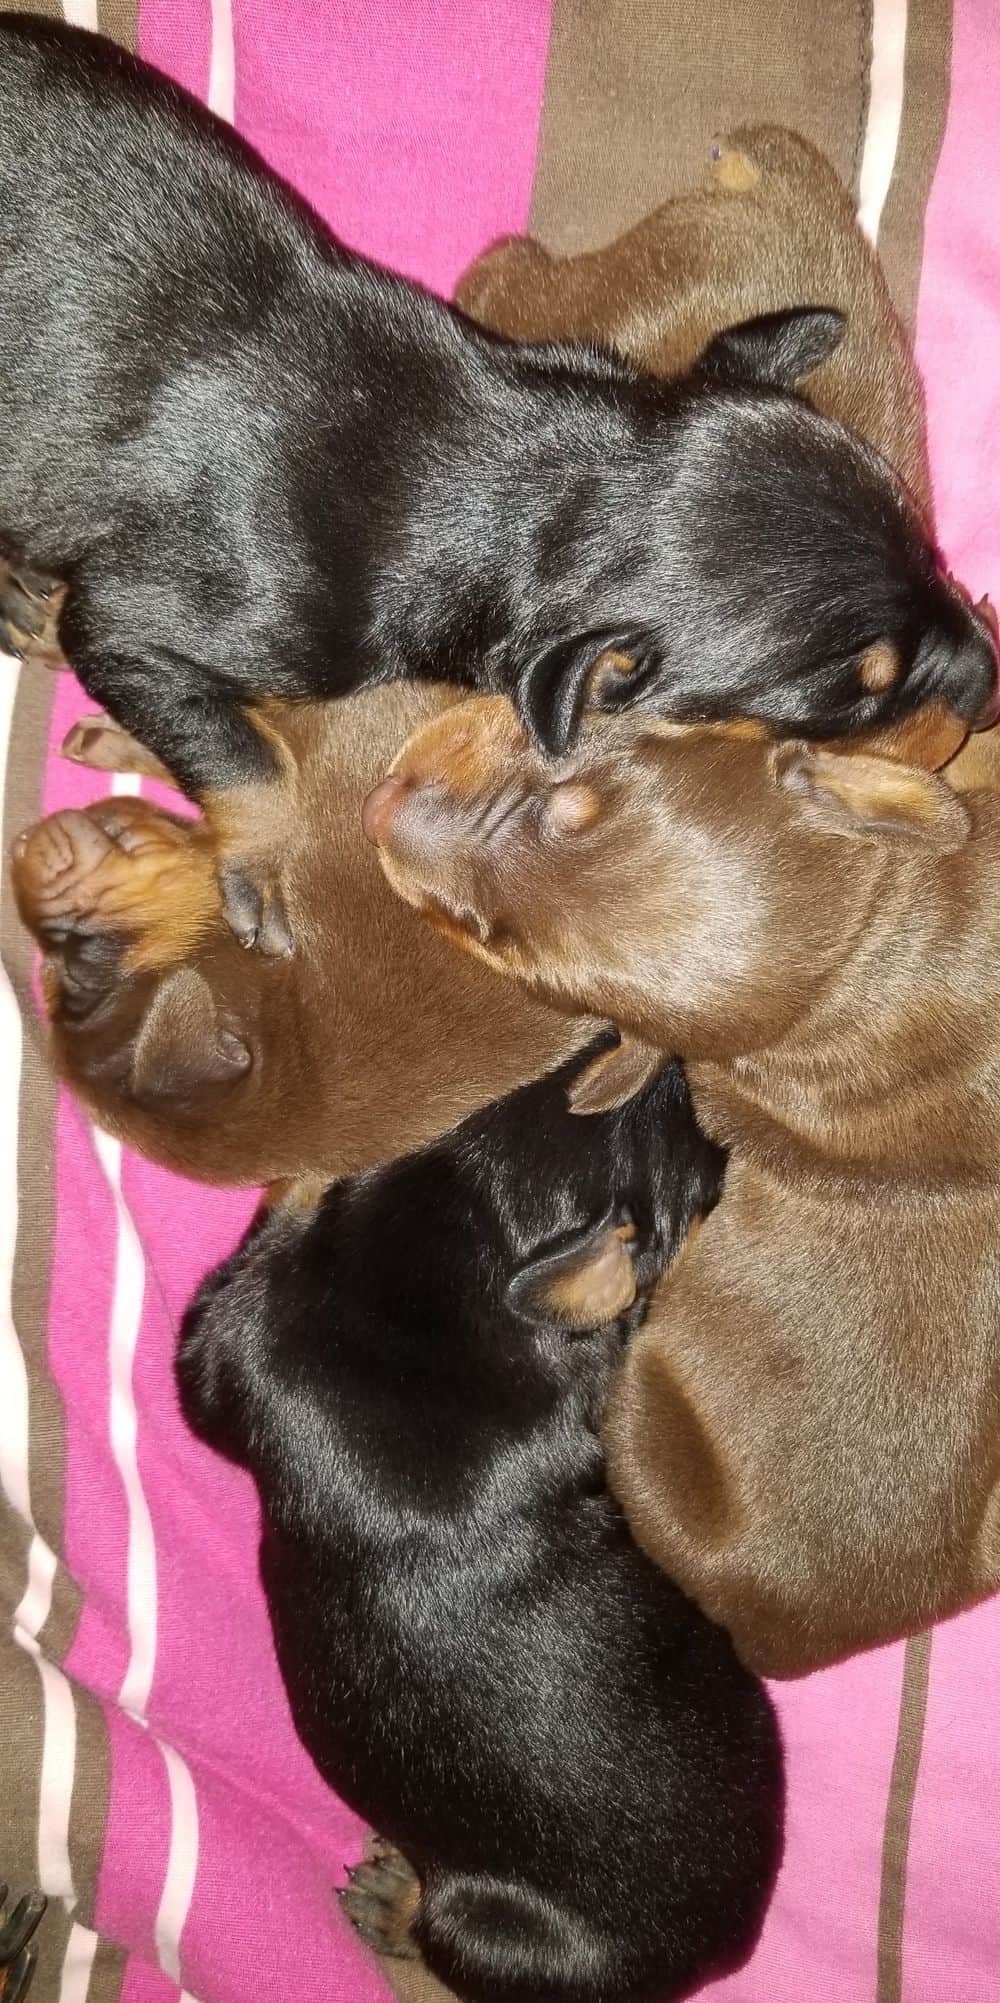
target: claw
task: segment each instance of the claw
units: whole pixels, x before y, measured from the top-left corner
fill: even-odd
[[[240,944],[248,950],[255,950],[268,957],[290,958],[294,950],[293,936],[281,890],[276,883],[258,884],[246,869],[235,863],[226,863],[220,870],[220,887],[225,918]]]

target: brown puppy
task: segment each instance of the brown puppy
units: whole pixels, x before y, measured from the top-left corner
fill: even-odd
[[[22,916],[45,948],[43,978],[57,1066],[104,1125],[154,1159],[206,1181],[254,1184],[307,1175],[330,1180],[418,1147],[490,1101],[539,1075],[582,1046],[593,1027],[558,1017],[479,968],[464,965],[393,899],[360,832],[361,803],[410,724],[435,716],[453,697],[442,690],[392,687],[326,705],[283,709],[276,734],[296,796],[295,843],[285,854],[286,896],[298,943],[294,959],[270,961],[243,951],[221,916],[211,842],[202,823],[175,820],[144,800],[128,798],[50,817],[18,840],[12,874]],[[140,754],[112,725],[77,726],[73,748],[126,765]]]
[[[236,947],[216,903],[212,854],[203,835],[168,821],[145,803],[114,801],[67,820],[23,843],[14,867],[20,910],[47,952],[45,984],[59,1069],[104,1124],[152,1157],[200,1179],[252,1183],[300,1174],[339,1175],[413,1147],[568,1055],[587,1033],[540,1011],[475,968],[459,968],[388,894],[358,828],[361,801],[417,723],[441,710],[447,695],[398,686],[331,705],[271,706],[262,721],[288,781],[294,849],[286,858],[286,895],[299,951],[293,963],[250,961]],[[684,367],[713,333],[750,315],[810,300],[844,308],[849,326],[841,346],[808,385],[820,409],[852,420],[884,450],[927,508],[920,384],[878,266],[831,167],[804,141],[764,127],[737,135],[720,153],[708,188],[675,200],[605,251],[555,264],[534,244],[515,242],[490,252],[463,282],[461,302],[501,331],[607,339],[662,370]],[[966,725],[932,704],[907,721],[884,747],[933,766],[952,752]],[[115,727],[84,723],[71,736],[71,755],[100,766],[152,770],[149,759]],[[6,617],[51,660],[54,629],[44,602],[7,577]],[[229,800],[243,821],[229,832],[244,855],[263,837],[275,788]],[[894,665],[873,648],[871,674],[891,675]],[[603,672],[627,672],[630,662],[612,659]]]
[[[1000,797],[996,745],[973,746],[956,783],[866,755],[843,757],[801,743],[771,746],[756,732],[623,721],[593,729],[556,769],[540,764],[505,702],[485,700],[454,710],[413,740],[367,814],[391,882],[445,931],[547,1000],[611,1017],[629,1037],[578,1094],[578,1110],[616,1103],[668,1054],[685,1057],[695,1105],[707,1133],[732,1150],[723,1197],[670,1272],[621,1369],[607,1427],[610,1477],[640,1544],[733,1636],[746,1663],[770,1675],[793,1675],[920,1627],[1000,1588],[1000,1031],[996,999],[1000,984]]]

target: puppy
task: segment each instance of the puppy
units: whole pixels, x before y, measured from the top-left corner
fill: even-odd
[[[185,1321],[177,1369],[183,1408],[197,1433],[253,1472],[263,1508],[262,1570],[279,1660],[299,1734],[322,1774],[382,1835],[342,1899],[364,1939],[384,1953],[422,1956],[434,1974],[474,2003],[597,2003],[678,1997],[741,1961],[754,1945],[781,1843],[781,1764],[774,1720],[762,1687],[739,1666],[730,1643],[635,1549],[605,1488],[599,1430],[607,1383],[645,1291],[718,1187],[720,1157],[696,1130],[676,1066],[622,1110],[582,1123],[566,1107],[576,1062],[466,1123],[438,1145],[328,1191],[313,1211],[289,1202],[266,1215],[239,1251],[206,1281]]]
[[[242,941],[279,955],[292,947],[280,864],[293,806],[281,797],[282,764],[255,708],[265,698],[328,698],[398,677],[453,678],[512,693],[537,740],[556,751],[568,744],[601,654],[616,647],[632,671],[606,680],[599,697],[685,716],[750,713],[783,728],[829,734],[893,722],[935,699],[971,724],[994,702],[994,641],[944,574],[914,504],[885,460],[792,392],[837,346],[843,317],[820,306],[762,317],[717,338],[686,377],[664,385],[610,353],[500,343],[430,296],[346,252],[230,131],[167,82],[93,35],[35,19],[0,21],[0,392],[7,440],[0,472],[0,547],[64,584],[58,638],[87,690],[204,805],[218,836],[225,915]],[[276,795],[258,815],[261,787]]]
[[[157,1161],[203,1181],[254,1186],[304,1175],[327,1181],[419,1147],[488,1103],[558,1065],[592,1037],[595,1025],[557,1015],[476,965],[464,964],[393,897],[361,832],[362,803],[411,727],[438,714],[454,695],[432,687],[374,690],[324,706],[284,707],[273,739],[287,763],[284,787],[295,808],[284,849],[285,896],[299,944],[294,957],[267,959],[244,952],[220,913],[214,844],[205,823],[181,821],[141,798],[118,798],[46,818],[14,845],[13,884],[21,913],[44,949],[42,978],[57,1068],[104,1127]],[[78,756],[150,769],[144,753],[107,722],[77,725],[70,744]]]
[[[283,779],[242,793],[247,844],[281,839],[284,902],[299,944],[295,960],[263,963],[240,953],[217,905],[215,851],[195,825],[175,823],[144,802],[116,800],[41,828],[21,845],[13,874],[23,916],[43,946],[56,1064],[103,1125],[156,1159],[198,1179],[255,1184],[308,1173],[327,1181],[420,1144],[577,1051],[592,1029],[546,1012],[479,966],[459,962],[389,892],[360,834],[361,803],[414,729],[446,706],[446,691],[398,686],[324,704],[271,704],[258,712]],[[462,283],[460,300],[505,333],[602,338],[658,369],[682,371],[727,324],[827,297],[847,316],[844,340],[809,380],[808,393],[824,417],[846,416],[883,451],[927,512],[927,488],[920,385],[877,264],[832,168],[794,135],[762,128],[739,133],[721,147],[707,188],[678,198],[604,251],[558,263],[520,240],[487,254]],[[869,738],[884,751],[934,765],[950,755],[966,728],[953,711],[932,700]],[[58,659],[58,595],[31,595],[0,570],[0,599],[31,658]],[[85,719],[65,747],[80,762],[163,774],[151,756],[107,721]],[[597,676],[607,683],[628,681],[628,658],[609,654]],[[870,679],[892,673],[893,662],[875,649],[865,671]],[[812,722],[823,728],[830,716],[821,690]]]
[[[686,1059],[694,1106],[707,1134],[731,1150],[724,1197],[663,1286],[615,1381],[606,1435],[612,1486],[642,1547],[734,1636],[743,1661],[768,1675],[793,1675],[924,1626],[1000,1588],[1000,1257],[996,1244],[1000,1051],[995,999],[1000,976],[1000,760],[977,747],[959,783],[868,756],[839,757],[797,741],[774,747],[757,730],[606,722],[554,768],[538,759],[508,705],[497,697],[457,708],[413,739],[367,813],[393,885],[452,939],[558,1007],[591,1009],[623,1026],[625,1040],[572,1088],[578,1112],[607,1107],[645,1082],[668,1053]]]

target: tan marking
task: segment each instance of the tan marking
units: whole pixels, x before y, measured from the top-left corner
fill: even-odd
[[[203,802],[204,815],[214,838],[220,859],[230,856],[244,860],[260,855],[281,859],[302,817],[297,760],[280,726],[278,705],[247,706],[245,714],[259,735],[266,741],[275,758],[277,770],[272,776],[247,784],[224,788],[207,794]]]
[[[886,642],[880,642],[868,649],[859,664],[859,679],[866,690],[873,693],[882,692],[892,687],[899,678],[902,664],[896,648]]]
[[[627,1247],[636,1234],[633,1226],[629,1238],[627,1225],[610,1230],[597,1249],[581,1263],[553,1277],[544,1288],[543,1297],[557,1319],[569,1327],[582,1329],[601,1325],[618,1317],[635,1301],[637,1288],[633,1261]]]
[[[712,161],[711,172],[718,185],[730,193],[739,194],[749,193],[760,184],[760,171],[747,155],[730,147],[723,141],[715,141],[721,148],[721,157]]]
[[[265,1196],[269,1207],[282,1209],[300,1217],[308,1217],[314,1214],[330,1185],[328,1181],[320,1177],[306,1176],[284,1178],[269,1185]]]
[[[595,823],[601,814],[601,799],[592,787],[583,781],[568,781],[553,788],[546,806],[546,817],[557,830],[569,833],[582,832]]]
[[[511,760],[528,749],[527,737],[506,697],[481,697],[448,710],[410,737],[389,768],[389,776],[405,777],[416,785],[440,783],[460,798],[480,798],[501,777],[507,774]]]
[[[836,755],[873,754],[882,758],[928,770],[938,770],[957,752],[970,730],[948,706],[936,701],[893,723],[852,738],[824,741],[823,749]]]

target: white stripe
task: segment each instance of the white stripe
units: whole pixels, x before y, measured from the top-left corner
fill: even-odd
[[[29,1554],[27,1587],[14,1616],[16,1626],[23,1628],[33,1639],[38,1637],[51,1610],[52,1588],[57,1562],[56,1555],[36,1532],[32,1538]]]
[[[38,1874],[40,1887],[49,1897],[61,1897],[70,1908],[76,1901],[69,1856],[69,1825],[76,1756],[76,1717],[72,1688],[64,1674],[44,1657],[35,1638],[15,1626],[14,1639],[34,1659],[42,1684],[44,1704],[44,1727],[38,1827]]]
[[[123,1708],[140,1717],[145,1717],[155,1664],[157,1620],[157,1568],[152,1520],[140,1477],[137,1453],[138,1420],[133,1387],[133,1366],[141,1322],[145,1283],[145,1265],[136,1227],[121,1192],[121,1145],[105,1133],[94,1130],[95,1149],[113,1198],[118,1228],[109,1340],[110,1386],[109,1429],[112,1452],[125,1492],[128,1519],[127,1610],[130,1656],[118,1699]]]
[[[873,245],[877,240],[882,214],[893,175],[901,123],[904,96],[907,25],[907,0],[873,0],[872,25],[872,53],[868,113],[860,172],[858,221]]]
[[[96,31],[99,25],[97,0],[63,0],[63,15],[68,24]]]
[[[235,56],[232,11],[232,0],[211,0],[211,50],[208,103],[210,109],[229,122],[233,123],[235,104]]]
[[[167,1868],[154,1930],[154,1938],[161,1970],[174,1981],[180,1982],[180,1941],[191,1903],[197,1871],[199,1840],[199,1823],[197,1801],[193,1779],[187,1765],[175,1749],[158,1741],[165,1764],[171,1800],[171,1834]]]
[[[92,1969],[98,1943],[98,1935],[75,1922],[71,1930],[64,1959],[59,1992],[58,2003],[86,2003]]]

